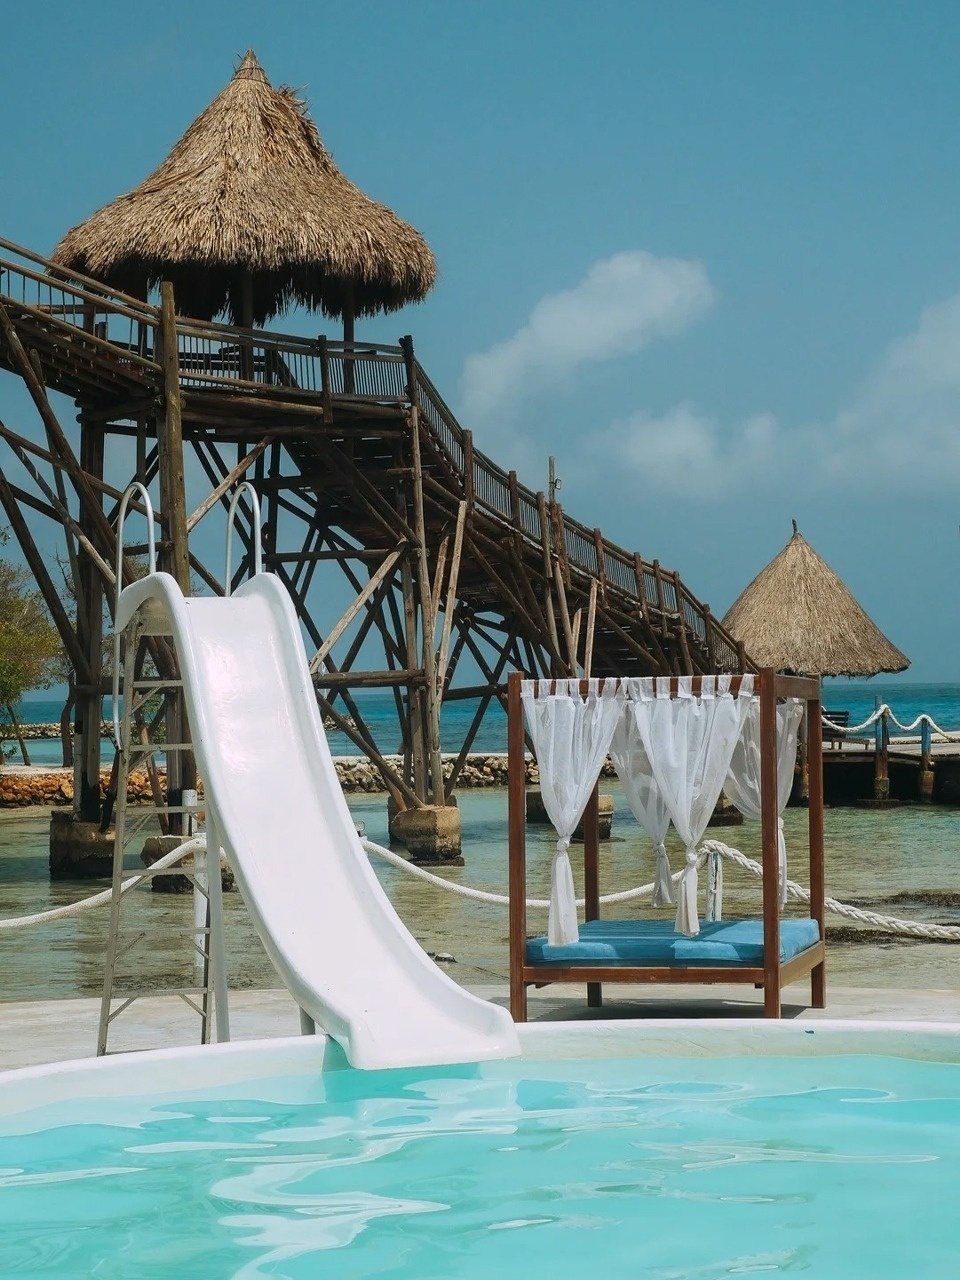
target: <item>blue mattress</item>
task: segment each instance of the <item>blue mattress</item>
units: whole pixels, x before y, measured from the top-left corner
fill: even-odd
[[[763,967],[763,922],[755,919],[702,922],[699,935],[692,938],[676,932],[670,920],[600,920],[580,924],[580,942],[562,946],[550,946],[545,936],[528,940],[526,947],[526,963],[531,964],[611,965],[647,967],[727,966]],[[780,961],[785,962],[820,941],[817,922],[811,919],[783,919],[780,923]]]

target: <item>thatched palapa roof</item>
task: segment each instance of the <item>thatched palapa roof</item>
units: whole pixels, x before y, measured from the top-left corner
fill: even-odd
[[[870,676],[883,672],[897,672],[909,667],[909,659],[880,632],[838,576],[801,536],[794,520],[793,535],[783,550],[757,575],[736,600],[723,619],[723,625],[744,645],[750,656],[758,665],[797,675]]]
[[[332,317],[370,315],[422,299],[436,280],[436,260],[422,236],[387,207],[370,199],[336,167],[301,99],[290,88],[273,89],[251,49],[243,59],[232,80],[195,121],[159,167],[135,189],[109,203],[69,231],[52,254],[54,260],[142,298],[163,279],[173,280],[178,311],[202,319],[226,313],[235,323],[261,323],[296,302]]]

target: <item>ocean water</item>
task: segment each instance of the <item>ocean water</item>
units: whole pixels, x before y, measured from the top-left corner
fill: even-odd
[[[851,724],[861,723],[873,712],[876,697],[889,704],[901,723],[910,724],[920,713],[927,713],[943,730],[960,732],[960,684],[924,684],[899,681],[826,681],[823,705],[832,710],[849,709]],[[360,692],[355,700],[381,751],[388,754],[399,751],[399,729],[392,693],[381,691]],[[443,705],[441,717],[441,740],[444,751],[455,752],[462,746],[478,705],[477,699]],[[479,753],[501,753],[507,750],[507,717],[500,704],[490,704],[482,722],[472,749]],[[61,702],[49,699],[31,698],[20,704],[16,712],[24,723],[58,723],[62,708]],[[62,762],[59,740],[41,740],[29,744],[31,762],[37,764],[58,764]],[[327,735],[334,756],[356,756],[360,754],[356,746],[342,733],[332,730]],[[108,742],[104,747],[104,759],[111,759],[112,748]],[[20,759],[15,744],[8,744],[14,752],[10,759]],[[105,700],[105,709],[109,713],[109,700]]]
[[[841,900],[897,917],[947,924],[960,924],[960,810],[946,807],[905,806],[887,811],[836,809],[826,813],[827,893]],[[451,975],[469,982],[503,980],[507,973],[507,910],[446,893],[376,860],[377,873],[403,920],[428,951],[452,954]],[[25,944],[27,934],[0,932],[0,998],[10,1000],[99,993],[108,918],[104,910],[45,927]],[[829,979],[848,986],[960,987],[957,944],[900,940],[853,933],[837,919],[830,919]],[[36,912],[84,897],[96,886],[48,880],[49,810],[0,810],[0,918]],[[460,791],[465,866],[440,871],[452,882],[506,893],[507,873],[505,789]],[[829,708],[847,707],[853,721],[870,713],[876,693],[906,722],[924,710],[945,728],[960,729],[960,686],[837,682],[824,699]],[[152,982],[166,985],[189,980],[190,955],[173,931],[192,920],[189,899],[138,891],[131,899],[132,920],[160,926],[143,965]],[[602,891],[617,892],[652,880],[651,853],[615,781],[603,785],[615,800],[614,839],[602,851]],[[252,928],[239,894],[228,894],[226,909],[231,986],[277,986],[276,976]],[[552,839],[548,828],[527,829],[531,896],[548,896]],[[384,794],[349,796],[350,810],[372,840],[389,845]],[[784,816],[792,877],[806,884],[806,811],[789,809]],[[359,699],[364,714],[387,748],[393,747],[392,697],[377,693]],[[758,884],[727,872],[726,915],[759,912]],[[489,710],[475,748],[481,751],[505,751],[507,722],[500,707]],[[457,749],[473,715],[473,706],[449,706],[444,713],[444,748]],[[759,830],[747,822],[742,827],[709,831],[752,857],[759,857]],[[23,706],[25,721],[55,722],[61,709],[55,701],[32,700]],[[34,763],[58,763],[59,741],[31,743]],[[329,734],[334,755],[354,750],[342,734]],[[673,867],[682,863],[682,849],[671,834]],[[579,880],[576,846],[571,852]],[[648,905],[625,908],[648,912]]]
[[[904,806],[893,810],[832,809],[825,815],[827,895],[896,917],[929,923],[960,924],[960,809]],[[506,906],[484,903],[440,889],[374,857],[375,872],[402,920],[427,952],[452,956],[446,967],[452,978],[468,983],[503,982],[508,974],[508,920]],[[108,909],[100,909],[25,932],[0,931],[0,1000],[26,1000],[100,994],[108,929]],[[854,934],[833,916],[828,921],[828,986],[960,988],[958,944]],[[0,810],[0,919],[38,912],[85,897],[101,886],[96,882],[50,881],[48,871],[49,809]],[[191,980],[190,943],[175,932],[193,924],[190,895],[172,896],[139,889],[125,899],[123,924],[132,930],[150,930],[145,945],[130,952],[129,963],[150,986],[176,986]],[[438,868],[438,874],[449,883],[507,894],[507,796],[504,787],[459,792],[465,866]],[[612,781],[601,786],[614,799],[613,839],[601,845],[601,884],[604,894],[621,891],[653,880],[653,858],[649,843],[635,822],[618,785]],[[229,984],[237,989],[281,986],[252,926],[239,892],[224,895]],[[555,838],[548,827],[527,827],[528,894],[546,899]],[[724,916],[760,914],[759,880],[733,868],[726,873]],[[384,794],[348,796],[350,811],[373,842],[390,845]],[[785,823],[790,877],[807,884],[806,810],[787,809]],[[713,829],[708,833],[758,859],[759,823],[744,823],[742,827]],[[619,905],[611,914],[672,917],[672,909],[654,910],[647,901]],[[683,848],[672,832],[667,842],[674,870],[682,866]],[[582,845],[570,848],[576,884],[582,887]],[[546,928],[546,912],[530,909],[530,930]],[[127,861],[130,872],[139,868],[136,854]]]

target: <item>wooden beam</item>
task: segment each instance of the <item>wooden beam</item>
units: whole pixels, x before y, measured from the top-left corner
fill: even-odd
[[[461,500],[458,508],[453,550],[444,611],[444,619],[437,661],[438,692],[441,691],[446,681],[446,665],[456,600],[456,596],[463,550],[464,533],[468,506],[466,500]]]
[[[189,533],[197,524],[245,474],[266,449],[273,439],[272,435],[267,435],[255,445],[239,464],[230,471],[186,520],[186,532]]]
[[[316,652],[310,661],[309,668],[312,674],[320,669],[333,646],[377,589],[382,581],[390,574],[406,551],[406,545],[401,543],[386,559],[370,578],[361,591],[329,633],[324,643]]]

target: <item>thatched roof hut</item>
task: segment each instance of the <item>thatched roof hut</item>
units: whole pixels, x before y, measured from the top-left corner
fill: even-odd
[[[436,280],[436,260],[422,236],[383,205],[370,199],[338,170],[299,97],[290,88],[273,89],[251,49],[243,59],[232,80],[195,121],[159,167],[140,185],[109,203],[69,231],[53,252],[53,260],[141,298],[164,278],[173,281],[178,311],[205,320],[224,313],[237,324],[260,324],[295,303],[343,320],[351,338],[353,317],[393,310],[424,297]]]
[[[783,550],[757,575],[736,600],[723,619],[723,624],[744,646],[755,663],[796,675],[871,676],[883,672],[897,672],[909,667],[909,659],[883,636],[838,576],[804,539],[793,521],[793,535]]]

